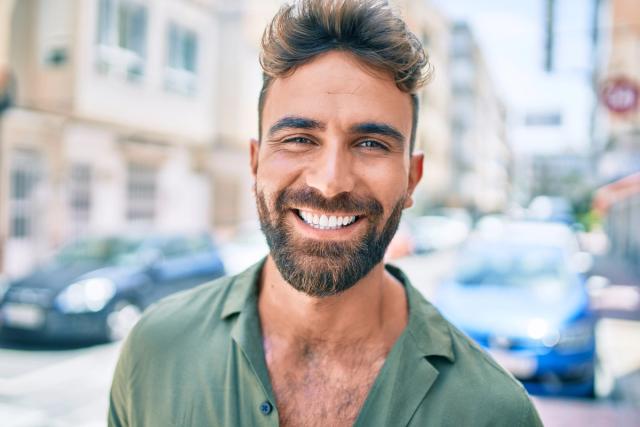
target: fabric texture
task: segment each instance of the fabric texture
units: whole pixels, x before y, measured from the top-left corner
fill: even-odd
[[[236,276],[223,278],[164,299],[148,310],[124,343],[111,388],[108,426],[275,426],[279,425],[277,404],[271,386],[263,350],[260,323],[257,307],[258,283],[264,260]],[[440,315],[436,308],[424,299],[399,269],[387,264],[386,269],[403,283],[409,306],[409,323],[390,352],[368,395],[356,421],[355,426],[542,426],[538,415],[522,386],[498,365],[481,349]]]

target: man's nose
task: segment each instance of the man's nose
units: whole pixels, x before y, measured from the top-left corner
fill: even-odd
[[[307,185],[316,189],[326,198],[331,198],[341,193],[353,191],[355,186],[355,174],[353,160],[348,150],[341,147],[326,147],[313,163],[307,177]]]

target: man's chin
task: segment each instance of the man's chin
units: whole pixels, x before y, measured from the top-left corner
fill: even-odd
[[[274,256],[275,263],[282,276],[293,288],[310,296],[317,297],[325,297],[338,294],[354,286],[368,271],[363,271],[366,263],[358,262],[360,258],[349,252],[334,256],[321,255],[316,253],[304,254],[297,252],[294,257],[290,251],[286,254],[280,253]]]
[[[340,260],[337,260],[331,257],[323,256],[315,254],[306,254],[297,256],[293,261],[295,267],[314,276],[320,276],[324,274],[330,274],[334,275],[338,272],[347,268],[347,263]]]
[[[332,265],[346,263],[356,255],[357,249],[363,242],[333,242],[310,240],[304,241],[296,241],[291,243],[291,248],[289,252],[295,257],[300,259],[300,263],[308,260],[311,262],[324,262],[328,265]]]

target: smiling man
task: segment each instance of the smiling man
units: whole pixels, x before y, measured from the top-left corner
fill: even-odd
[[[412,205],[412,194],[421,177],[423,156],[413,152],[418,108],[416,92],[426,80],[427,58],[418,40],[386,2],[357,0],[304,0],[282,8],[264,33],[261,58],[265,79],[259,100],[260,138],[250,143],[258,214],[271,251],[268,258],[244,272],[165,299],[147,312],[125,342],[112,385],[109,424],[113,426],[252,426],[257,425],[388,426],[540,426],[538,416],[522,387],[438,313],[412,286],[400,270],[383,264],[383,255],[398,226],[402,210]]]

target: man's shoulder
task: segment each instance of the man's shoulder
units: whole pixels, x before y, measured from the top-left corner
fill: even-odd
[[[191,337],[197,340],[201,332],[211,333],[215,327],[221,324],[220,319],[226,297],[237,276],[227,276],[166,297],[153,304],[147,309],[130,334],[129,341],[135,341],[136,347],[143,348],[147,350],[156,346],[164,346],[167,342],[186,341]]]
[[[451,323],[444,319],[448,324],[452,339],[456,358],[455,362],[458,366],[458,370],[465,373],[467,378],[474,377],[470,374],[477,373],[477,379],[482,380],[483,384],[490,377],[493,390],[498,392],[506,388],[509,392],[513,388],[520,390],[524,390],[521,384],[509,373],[501,366],[481,347],[464,333]]]
[[[485,411],[491,408],[498,410],[504,415],[511,414],[516,417],[532,405],[528,395],[522,384],[500,365],[483,349],[453,325],[449,324],[454,344],[455,360],[452,378],[459,386],[459,396],[468,398],[470,402],[482,403]]]
[[[453,404],[460,411],[457,416],[463,424],[474,419],[481,425],[483,419],[493,425],[540,425],[538,417],[525,389],[511,374],[506,371],[483,349],[444,317],[431,303],[421,297],[422,310],[429,319],[419,326],[426,328],[437,328],[444,338],[439,344],[446,343],[451,346],[447,357],[427,357],[438,371],[438,379],[429,393],[433,398],[425,400],[426,407],[431,415],[445,408],[454,409],[449,406]],[[416,334],[418,339],[424,340],[427,335]],[[422,342],[426,346],[430,343]]]
[[[229,288],[237,277],[235,276],[225,276],[202,284],[190,289],[175,293],[163,298],[150,306],[144,313],[143,319],[149,319],[146,321],[160,321],[169,316],[173,321],[183,318],[187,318],[192,315],[199,314],[201,309],[206,306],[208,311],[213,312],[222,305]]]

